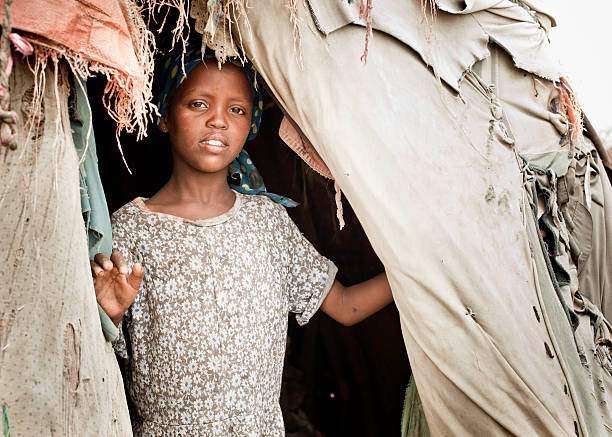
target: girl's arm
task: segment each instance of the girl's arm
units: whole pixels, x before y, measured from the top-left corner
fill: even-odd
[[[335,280],[330,291],[321,306],[321,310],[340,323],[346,326],[350,326],[360,322],[389,304],[393,301],[391,290],[385,273],[384,272],[369,280],[349,287],[344,287],[341,283]]]

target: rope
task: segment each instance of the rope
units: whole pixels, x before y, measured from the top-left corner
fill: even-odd
[[[12,151],[17,148],[17,138],[16,127],[17,115],[14,111],[10,111],[9,79],[13,64],[11,53],[11,43],[9,36],[11,30],[12,22],[11,7],[13,0],[5,0],[2,13],[2,34],[0,37],[0,145],[9,147]]]

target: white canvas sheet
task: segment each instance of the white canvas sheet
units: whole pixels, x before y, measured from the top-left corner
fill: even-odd
[[[284,109],[314,145],[349,199],[374,248],[385,266],[400,314],[405,343],[432,434],[461,436],[542,435],[601,435],[602,427],[585,422],[576,393],[583,381],[575,381],[568,372],[568,363],[576,365],[577,354],[562,357],[549,320],[562,312],[558,301],[544,307],[525,226],[529,212],[524,209],[521,173],[515,152],[502,120],[503,112],[490,89],[470,72],[458,84],[460,96],[432,75],[418,53],[399,39],[376,30],[371,43],[367,66],[360,61],[365,36],[363,27],[349,24],[334,26],[325,34],[317,30],[313,16],[301,7],[303,68],[296,63],[287,8],[273,0],[259,0],[248,16],[254,37],[243,40],[248,54]],[[569,324],[559,323],[556,331],[571,337]],[[240,23],[243,36],[248,33],[245,23]]]

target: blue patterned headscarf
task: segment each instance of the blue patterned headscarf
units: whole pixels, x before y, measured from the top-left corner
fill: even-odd
[[[167,109],[176,91],[192,69],[202,62],[211,59],[215,59],[213,52],[203,53],[199,49],[191,48],[185,52],[184,56],[180,52],[166,61],[163,67],[163,75],[166,79],[159,97],[159,112],[163,115]],[[247,152],[243,149],[238,156],[229,166],[230,187],[236,191],[246,194],[264,194],[274,201],[287,207],[294,207],[298,204],[288,198],[272,193],[267,192],[263,179],[250,158]],[[258,133],[263,110],[263,94],[257,82],[257,72],[251,63],[244,64],[238,59],[228,60],[241,69],[245,74],[249,82],[253,99],[253,106],[250,130],[247,140],[255,138]]]
[[[229,165],[230,187],[233,189],[244,194],[264,194],[275,202],[287,207],[294,207],[298,204],[289,198],[276,194],[268,192],[267,191],[262,177],[250,158],[247,152],[243,149],[235,160]],[[236,182],[234,185],[232,182]]]

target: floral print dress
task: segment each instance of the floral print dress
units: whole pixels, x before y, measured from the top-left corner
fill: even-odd
[[[126,258],[130,266],[137,261],[142,263],[145,273],[138,295],[124,317],[121,336],[115,345],[116,353],[128,360],[127,391],[135,407],[133,425],[135,436],[284,436],[284,429],[279,400],[289,312],[295,312],[299,324],[305,324],[317,310],[331,288],[337,270],[332,262],[321,256],[303,236],[282,207],[264,196],[236,194],[236,201],[230,210],[218,217],[194,221],[149,211],[140,197],[115,212],[112,218],[114,245]]]

